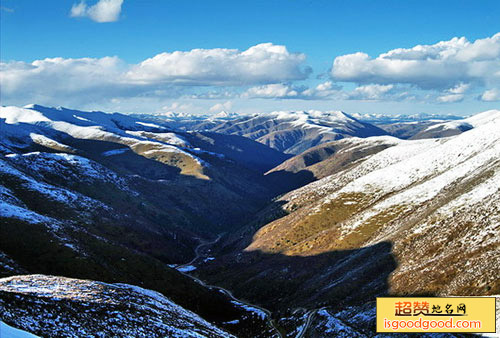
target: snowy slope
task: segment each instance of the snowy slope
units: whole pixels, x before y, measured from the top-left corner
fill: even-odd
[[[500,110],[483,113],[466,120],[475,127],[457,136],[440,139],[403,141],[370,157],[358,164],[284,195],[278,201],[290,214],[266,225],[257,232],[247,250],[305,256],[312,256],[339,250],[355,250],[372,247],[386,243],[392,243],[392,253],[399,265],[389,279],[392,292],[412,293],[465,294],[488,294],[499,291],[498,279],[500,262],[499,246],[500,228]]]
[[[469,130],[473,128],[478,127],[494,120],[495,118],[495,110],[490,110],[477,114],[465,119],[450,121],[439,123],[432,125],[421,131],[412,137],[414,139],[447,137],[457,135],[465,131]]]
[[[0,321],[0,337],[5,338],[36,338],[39,336],[36,336],[26,331],[18,329],[15,328],[6,324],[2,321]]]
[[[197,315],[181,307],[159,293],[128,284],[108,284],[99,282],[41,275],[25,275],[0,279],[0,318],[4,321],[26,330],[45,336],[61,336],[70,337],[93,336],[174,337],[234,337],[204,320]]]
[[[353,136],[364,137],[388,134],[376,126],[362,122],[347,114],[340,111],[329,111],[325,112],[313,110],[309,111],[281,111],[236,117],[227,121],[221,120],[210,123],[206,121],[187,126],[192,129],[207,130],[219,133],[244,136],[269,146],[279,151],[292,154],[297,154],[311,147],[330,141]]]
[[[23,108],[15,107],[0,107],[0,130],[4,131],[4,137],[1,141],[7,146],[26,147],[33,143],[59,151],[74,153],[76,150],[64,142],[71,142],[71,139],[88,140],[113,143],[122,147],[126,146],[133,152],[144,157],[171,165],[178,165],[183,173],[203,178],[203,167],[207,164],[195,154],[189,151],[190,146],[174,133],[170,132],[164,127],[119,114],[108,114],[100,112],[86,112],[61,108],[49,108],[37,105],[28,105]]]

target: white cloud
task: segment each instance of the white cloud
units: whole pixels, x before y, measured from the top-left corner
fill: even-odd
[[[478,86],[489,86],[500,83],[500,32],[491,37],[470,42],[465,38],[454,38],[448,41],[442,41],[433,45],[420,45],[407,49],[399,48],[384,53],[375,58],[361,52],[340,56],[335,58],[331,72],[332,78],[338,81],[354,82],[364,84],[408,84],[417,86],[424,89],[438,89],[454,87],[462,83],[474,84]]]
[[[448,103],[461,102],[465,98],[465,94],[468,90],[470,88],[470,84],[468,84],[460,83],[454,87],[447,90],[445,94],[438,97],[437,100],[442,103]]]
[[[295,86],[293,85],[280,83],[253,87],[250,88],[240,95],[240,97],[245,98],[289,99],[317,100],[330,99],[339,99],[343,94],[342,87],[337,85],[330,81],[322,83],[313,88],[309,88],[305,86]]]
[[[74,94],[95,94],[112,96],[126,88],[126,84],[121,79],[122,70],[126,65],[116,57],[105,57],[100,59],[88,58],[75,59],[49,58],[41,60],[36,60],[31,63],[17,62],[0,63],[0,75],[2,83],[2,97],[6,99],[19,97],[35,101],[41,97],[63,97]]]
[[[449,92],[453,94],[463,94],[470,88],[470,84],[460,83],[454,87],[449,89]]]
[[[490,102],[493,101],[500,101],[500,89],[496,88],[491,88],[493,89],[487,90],[482,94],[481,99],[484,101]]]
[[[227,101],[223,103],[218,103],[212,106],[209,110],[210,112],[214,112],[229,111],[232,107],[232,103],[231,101]]]
[[[79,3],[74,3],[70,11],[70,17],[87,17],[94,21],[101,23],[108,22],[114,22],[118,20],[121,12],[121,8],[124,0],[99,0],[97,3],[89,7],[84,0]]]
[[[226,99],[233,98],[239,96],[234,91],[224,90],[220,90],[216,89],[218,90],[210,90],[199,93],[188,95],[192,99],[204,99],[208,100],[221,99]]]
[[[51,58],[35,61],[30,63],[17,61],[0,63],[0,76],[2,84],[2,101],[19,102],[32,102],[62,104],[71,100],[96,100],[123,97],[141,96],[156,97],[178,97],[182,95],[193,94],[194,86],[236,86],[259,85],[306,78],[310,71],[302,66],[305,59],[303,54],[289,53],[285,47],[271,44],[260,44],[243,51],[228,49],[197,49],[187,52],[163,53],[137,64],[128,64],[116,57],[68,59],[64,58]],[[225,91],[223,96],[228,98],[232,95]]]
[[[171,53],[162,53],[148,59],[133,67],[127,74],[127,78],[138,83],[165,82],[173,82],[179,84],[197,84],[226,85],[266,84],[284,81],[298,80],[307,78],[311,70],[302,67],[306,55],[297,53],[289,53],[285,46],[275,45],[268,43],[264,43],[253,46],[244,51],[233,49],[196,49],[186,52],[178,51]]]
[[[295,98],[299,95],[298,91],[292,88],[291,86],[279,83],[280,84],[272,84],[260,86],[252,87],[250,88],[241,95],[241,97],[246,98]]]
[[[73,4],[73,5],[70,11],[70,17],[82,17],[87,15],[87,10],[88,8],[85,2],[83,1],[81,1],[81,2],[77,4]]]
[[[360,86],[351,91],[342,90],[342,87],[337,85],[330,81],[318,84],[315,88],[299,87],[283,84],[275,84],[252,87],[239,96],[243,98],[261,98],[274,99],[274,98],[285,99],[320,100],[399,100],[407,97],[408,93],[403,92],[396,90],[394,85],[380,85],[376,84]]]
[[[321,83],[314,88],[309,89],[302,91],[302,96],[307,97],[311,99],[321,99],[338,98],[342,98],[343,94],[342,87],[337,85],[330,81],[325,82]]]
[[[348,98],[356,100],[378,100],[383,99],[386,94],[391,91],[395,87],[392,85],[383,85],[374,84],[362,86],[355,88],[352,92],[348,93]]]
[[[459,102],[463,100],[464,99],[464,95],[462,94],[447,94],[445,95],[440,96],[436,99],[440,102],[445,103],[450,103]]]

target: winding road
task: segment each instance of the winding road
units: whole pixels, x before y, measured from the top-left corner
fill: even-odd
[[[176,270],[177,269],[191,265],[195,262],[201,257],[200,250],[202,247],[212,245],[219,241],[224,234],[225,233],[220,233],[215,240],[207,242],[200,239],[200,243],[195,249],[195,256],[190,262],[180,265],[176,266]]]
[[[296,336],[295,338],[302,338],[306,332],[312,321],[312,319],[316,313],[325,308],[316,308],[318,309],[313,309],[308,311],[307,314],[306,321],[304,326],[301,330]]]
[[[188,277],[192,279],[201,285],[210,289],[214,289],[218,290],[223,293],[229,297],[233,300],[241,304],[249,306],[259,310],[265,313],[267,317],[268,322],[275,332],[278,338],[284,338],[280,331],[277,327],[275,322],[272,318],[272,313],[268,310],[257,305],[252,304],[242,300],[238,299],[233,295],[231,291],[221,287],[207,284],[203,281],[198,278],[180,270],[179,269],[193,264],[195,262],[202,256],[200,250],[202,247],[212,245],[219,241],[223,234],[219,234],[215,240],[210,242],[203,241],[195,248],[195,252],[196,256],[189,262],[185,264],[179,265],[175,267],[179,272]]]

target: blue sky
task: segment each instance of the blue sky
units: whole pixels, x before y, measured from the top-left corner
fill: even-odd
[[[490,1],[195,1],[123,0],[53,1],[1,0],[1,12],[2,105],[21,105],[33,102],[50,105],[64,105],[72,108],[152,112],[173,110],[199,113],[222,110],[252,112],[301,109],[344,110],[348,112],[411,113],[421,112],[467,114],[498,107],[500,99],[500,26],[500,1]]]

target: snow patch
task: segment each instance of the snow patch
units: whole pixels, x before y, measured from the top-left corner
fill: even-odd
[[[122,148],[120,149],[116,149],[107,151],[102,153],[101,155],[106,157],[111,156],[122,154],[128,151],[130,149],[128,148]]]
[[[195,266],[191,265],[189,265],[185,266],[177,267],[176,269],[181,272],[188,272],[193,271],[197,269]]]
[[[6,324],[2,321],[0,321],[0,337],[3,338],[38,338],[39,336],[34,335],[26,331],[12,327]]]

